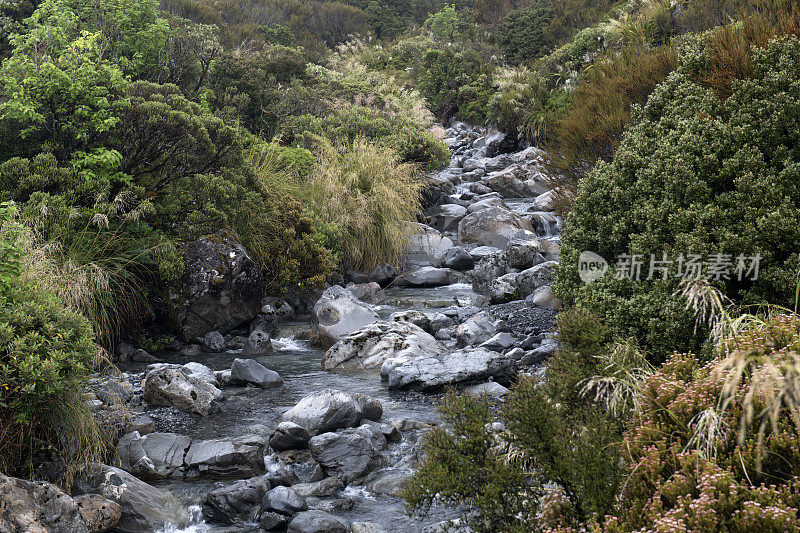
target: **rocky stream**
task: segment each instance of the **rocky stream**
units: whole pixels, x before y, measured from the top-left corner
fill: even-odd
[[[426,516],[409,516],[396,492],[418,462],[425,431],[440,423],[434,407],[444,390],[453,386],[473,394],[487,394],[500,401],[518,372],[531,372],[554,351],[553,321],[559,304],[549,289],[558,259],[560,219],[552,212],[552,197],[540,149],[515,147],[499,133],[456,123],[445,131],[453,157],[449,167],[431,176],[425,198],[425,217],[411,243],[405,265],[381,265],[369,273],[352,272],[324,291],[281,300],[260,298],[251,259],[232,236],[224,233],[189,244],[186,255],[188,271],[184,293],[175,295],[175,321],[187,342],[177,342],[151,353],[123,343],[117,353],[119,375],[95,377],[89,401],[118,437],[115,466],[101,466],[77,481],[71,497],[63,495],[55,512],[66,531],[84,531],[70,517],[80,515],[90,531],[237,532],[278,531],[305,532],[442,532],[462,510],[436,507]],[[38,489],[19,481],[20,498],[36,501]]]

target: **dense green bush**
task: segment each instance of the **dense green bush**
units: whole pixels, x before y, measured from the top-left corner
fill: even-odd
[[[0,470],[11,475],[32,476],[35,462],[49,457],[63,460],[67,469],[65,473],[68,477],[77,466],[89,460],[96,460],[104,448],[98,427],[82,397],[85,380],[92,367],[99,349],[92,342],[92,331],[86,319],[75,312],[66,310],[54,296],[40,286],[21,280],[22,267],[20,260],[26,246],[25,231],[13,218],[13,210],[5,203],[0,210],[2,225],[0,244],[0,401]]]
[[[732,80],[730,96],[720,98],[704,81],[725,66],[715,61],[704,39],[687,45],[680,56],[680,67],[655,89],[646,105],[636,115],[611,164],[600,163],[581,184],[562,239],[562,260],[558,270],[556,290],[568,304],[591,308],[606,318],[614,333],[622,337],[636,337],[657,361],[673,350],[697,349],[702,341],[702,331],[696,331],[678,296],[671,296],[678,284],[677,261],[680,254],[728,254],[733,261],[729,278],[717,281],[727,295],[738,302],[753,303],[768,301],[794,306],[800,244],[800,183],[797,179],[800,156],[794,132],[800,124],[800,43],[796,37],[777,39],[765,47],[745,47],[753,65],[746,79]],[[665,252],[674,262],[665,282],[657,275],[651,280],[614,279],[613,272],[595,283],[581,284],[577,268],[578,255],[587,249],[615,263],[619,254],[641,254],[649,264],[650,253],[660,259]],[[761,256],[758,279],[741,278],[734,271],[738,255]]]
[[[402,161],[417,164],[429,170],[441,168],[449,159],[449,154],[445,146],[428,132],[423,130],[414,122],[403,116],[397,116],[386,118],[368,108],[359,106],[342,109],[325,116],[304,115],[286,118],[283,134],[286,138],[297,138],[301,142],[305,142],[302,137],[308,133],[326,137],[335,143],[344,140],[352,141],[359,137],[364,137],[377,144],[395,150]]]
[[[492,80],[492,66],[485,63],[477,52],[469,48],[456,50],[449,47],[443,50],[435,49],[425,52],[418,70],[419,88],[431,107],[431,109],[440,120],[447,120],[455,116],[470,123],[483,123],[487,117],[486,102],[493,91]]]
[[[509,63],[520,63],[527,60],[532,60],[540,56],[552,46],[553,40],[549,31],[550,24],[554,16],[554,9],[550,2],[545,0],[538,0],[528,7],[511,12],[501,23],[498,30],[498,46]]]

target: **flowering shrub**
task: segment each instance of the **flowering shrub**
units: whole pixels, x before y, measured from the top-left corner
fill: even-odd
[[[693,354],[676,354],[644,382],[639,395],[639,407],[625,435],[620,451],[628,466],[628,477],[620,496],[617,515],[606,516],[601,527],[606,531],[787,531],[800,529],[800,424],[796,391],[800,358],[800,318],[783,314],[722,344],[717,358],[704,365]]]

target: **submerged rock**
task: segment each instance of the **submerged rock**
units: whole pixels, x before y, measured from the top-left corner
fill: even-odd
[[[185,273],[178,286],[171,289],[169,294],[170,306],[170,319],[175,330],[187,342],[215,330],[225,333],[252,319],[260,311],[263,282],[260,269],[248,254],[235,234],[225,229],[215,234],[203,237],[186,245],[183,251]]]

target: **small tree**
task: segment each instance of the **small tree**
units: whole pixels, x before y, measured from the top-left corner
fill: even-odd
[[[449,4],[439,11],[429,16],[425,22],[425,26],[434,36],[438,40],[443,41],[454,42],[460,35],[463,29],[464,24],[460,15],[456,10],[454,4]]]

